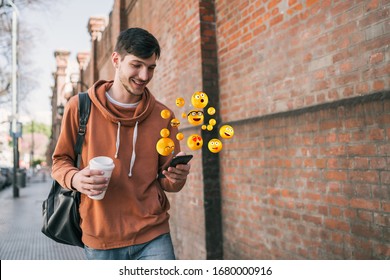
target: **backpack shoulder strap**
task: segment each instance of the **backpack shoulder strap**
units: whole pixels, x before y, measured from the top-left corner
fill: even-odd
[[[91,101],[89,97],[87,92],[83,92],[78,94],[79,98],[78,108],[79,122],[79,126],[77,138],[74,150],[75,150],[77,167],[81,166],[80,165],[80,162],[82,147],[86,131],[86,127],[90,113]]]

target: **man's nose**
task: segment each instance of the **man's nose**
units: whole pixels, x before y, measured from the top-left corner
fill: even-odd
[[[140,70],[138,77],[139,76],[140,79],[144,81],[147,81],[149,79],[149,75],[148,68],[144,67]]]

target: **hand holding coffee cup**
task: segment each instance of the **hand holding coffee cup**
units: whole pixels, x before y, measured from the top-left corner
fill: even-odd
[[[90,170],[100,170],[104,172],[104,174],[100,175],[95,175],[93,176],[98,176],[108,178],[108,180],[107,184],[108,184],[113,170],[115,167],[115,165],[110,157],[103,156],[99,156],[94,158],[89,161],[89,166]],[[101,194],[92,196],[88,196],[92,199],[96,200],[100,200],[104,198],[106,191],[103,191]]]

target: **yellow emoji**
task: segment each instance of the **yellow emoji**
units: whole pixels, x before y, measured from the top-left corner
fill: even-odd
[[[161,111],[161,117],[165,119],[168,119],[170,116],[171,115],[169,110],[165,109]]]
[[[178,127],[180,125],[180,121],[176,118],[173,118],[170,123],[172,127]]]
[[[229,139],[233,137],[234,133],[234,129],[229,125],[224,125],[220,128],[219,132],[221,137],[227,139]]]
[[[156,147],[156,149],[159,154],[163,156],[167,156],[171,154],[174,150],[175,146],[173,140],[169,138],[162,138],[157,142]]]
[[[202,124],[204,119],[204,115],[202,111],[199,111],[193,110],[188,113],[187,118],[188,122],[193,125],[198,125]]]
[[[197,150],[202,148],[203,144],[203,140],[201,136],[197,134],[193,134],[189,136],[187,140],[187,146],[192,150]]]
[[[170,132],[167,128],[163,128],[160,132],[161,137],[165,138],[169,137],[170,133]]]
[[[196,108],[200,108],[201,109],[208,105],[208,97],[206,93],[198,91],[199,92],[196,92],[192,95],[191,100],[192,105]]]
[[[210,115],[214,115],[216,111],[214,107],[209,107],[207,110],[208,114]]]
[[[211,139],[208,144],[208,149],[213,153],[217,153],[221,151],[222,149],[222,143],[219,139],[213,138],[215,139]]]
[[[184,137],[183,133],[179,132],[178,134],[177,132],[176,139],[180,141],[184,139]]]
[[[180,97],[176,99],[176,106],[179,107],[183,107],[185,103],[185,102],[184,98]]]

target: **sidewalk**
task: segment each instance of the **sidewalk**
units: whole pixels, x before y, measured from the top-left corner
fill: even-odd
[[[41,213],[41,208],[42,202],[48,195],[51,185],[51,179],[48,175],[46,182],[42,182],[42,176],[30,178],[27,182],[26,187],[19,189],[19,198],[13,198],[13,186],[8,187],[0,191],[0,260],[79,260],[86,259],[82,248],[60,244],[53,241],[41,233],[42,218]]]

